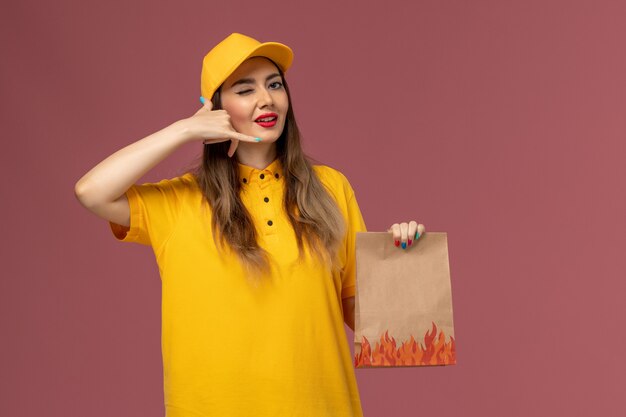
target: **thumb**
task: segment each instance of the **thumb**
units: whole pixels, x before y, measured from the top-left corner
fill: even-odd
[[[209,110],[212,110],[213,104],[211,100],[204,98],[206,97],[201,96],[200,99],[201,103],[203,104],[203,108],[205,108]]]

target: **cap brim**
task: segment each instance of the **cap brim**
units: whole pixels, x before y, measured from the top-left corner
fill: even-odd
[[[261,56],[268,57],[277,64],[285,74],[293,62],[293,51],[287,46],[283,44],[275,42],[265,42],[260,45],[250,52],[244,60],[256,56]]]

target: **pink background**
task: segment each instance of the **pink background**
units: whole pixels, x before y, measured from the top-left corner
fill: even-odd
[[[115,151],[175,121],[192,115],[199,107],[201,59],[209,49],[233,31],[287,44],[296,52],[294,64],[287,74],[306,149],[311,156],[342,171],[351,180],[369,230],[382,232],[392,223],[416,219],[430,231],[448,232],[458,362],[456,366],[356,371],[365,416],[619,416],[625,412],[624,336],[626,169],[626,4],[622,1],[423,1],[347,2],[71,1],[21,1],[3,5],[1,86],[3,227],[0,320],[2,366],[0,416],[163,416],[160,339],[160,281],[151,248],[115,242],[106,222],[84,209],[74,197],[73,185],[89,169]],[[200,153],[200,146],[188,145],[151,171],[141,182],[173,177]]]

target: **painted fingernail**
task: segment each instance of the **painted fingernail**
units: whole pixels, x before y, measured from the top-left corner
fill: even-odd
[[[256,137],[255,140],[256,142],[260,142],[262,139],[258,137]]]
[[[406,242],[402,242],[402,248],[405,249],[406,249],[407,245],[407,243]]]
[[[419,232],[416,232],[415,236],[415,240],[417,240],[420,236]]]
[[[400,244],[400,241],[399,240],[395,240],[394,243],[397,248]]]
[[[410,246],[412,244],[412,240],[410,239],[408,239],[408,245]]]
[[[205,104],[205,98],[202,96],[200,96],[200,102],[203,104]]]

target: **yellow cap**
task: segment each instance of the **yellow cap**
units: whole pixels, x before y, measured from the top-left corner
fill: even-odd
[[[293,58],[293,51],[287,46],[283,44],[275,42],[268,42],[262,43],[248,36],[238,33],[232,33],[207,53],[203,60],[201,75],[201,94],[206,100],[210,100],[215,92],[219,87],[238,67],[243,62],[247,59],[254,56],[261,56],[269,58],[275,62],[285,74],[291,65]]]

